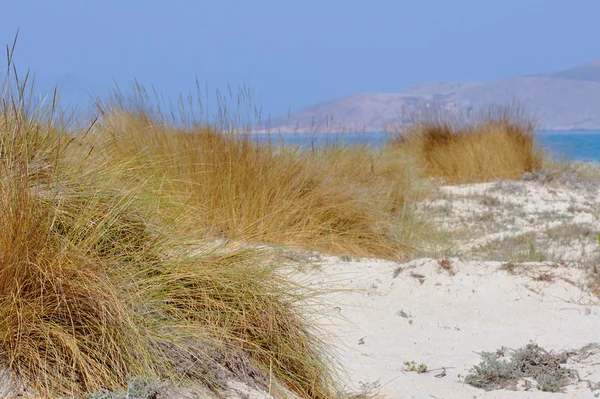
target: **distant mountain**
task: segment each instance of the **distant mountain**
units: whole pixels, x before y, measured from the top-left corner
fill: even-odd
[[[587,81],[600,82],[600,58],[587,64],[577,67],[563,71],[548,75],[546,76],[554,77],[565,78],[569,79]]]
[[[288,132],[293,131],[305,132],[310,131],[324,132],[345,130],[362,131],[381,131],[391,125],[402,125],[412,121],[412,115],[427,108],[451,110],[482,106],[488,104],[498,104],[517,103],[522,105],[538,119],[541,129],[552,130],[600,129],[600,59],[587,64],[556,73],[525,76],[516,76],[489,82],[458,82],[428,83],[412,87],[400,93],[360,93],[302,109],[289,115],[272,119],[264,123],[264,127],[272,131]]]

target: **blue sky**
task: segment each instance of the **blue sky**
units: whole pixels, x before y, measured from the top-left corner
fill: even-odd
[[[147,85],[155,85],[163,92],[171,96],[194,89],[196,77],[213,92],[227,85],[245,85],[253,90],[255,104],[261,106],[265,115],[277,116],[302,107],[363,91],[397,92],[417,83],[452,80],[491,80],[511,75],[555,71],[600,58],[600,48],[597,40],[600,35],[600,1],[594,0],[218,0],[211,1],[197,0],[19,0],[4,2],[0,38],[3,43],[11,42],[18,27],[21,33],[15,60],[21,70],[31,68],[42,83],[67,81],[75,91],[96,90],[100,92],[113,87],[113,78],[123,85],[135,78]]]

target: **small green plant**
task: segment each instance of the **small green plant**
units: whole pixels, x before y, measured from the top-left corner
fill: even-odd
[[[411,372],[415,372],[419,374],[427,373],[428,371],[428,366],[424,363],[417,364],[415,361],[405,361],[404,364],[404,370],[407,371]]]
[[[596,235],[597,237],[597,241],[600,246],[600,233],[599,231]]]
[[[145,377],[138,377],[130,379],[128,382],[126,390],[118,390],[110,392],[94,393],[86,395],[88,399],[153,399],[157,397],[160,386],[160,384],[151,378]]]

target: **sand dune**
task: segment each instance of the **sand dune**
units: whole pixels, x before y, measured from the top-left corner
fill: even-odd
[[[531,181],[444,187],[440,191],[444,195],[428,202],[425,211],[447,224],[441,226],[454,234],[456,256],[443,259],[417,259],[407,263],[371,260],[342,261],[336,258],[324,258],[317,269],[303,276],[315,285],[342,290],[328,294],[330,332],[339,339],[339,358],[348,375],[348,388],[359,391],[368,388],[388,398],[591,398],[600,395],[600,333],[600,301],[593,291],[593,266],[598,259],[598,241],[595,232],[600,231],[598,191],[594,185],[564,181],[549,183]],[[532,342],[549,351],[573,351],[564,367],[578,371],[578,377],[561,393],[540,392],[533,384],[527,391],[495,390],[487,392],[464,383],[464,378],[482,359],[479,352],[494,352],[503,347],[518,349]],[[429,373],[408,372],[404,363],[426,364]],[[519,240],[525,231],[535,244]],[[529,261],[528,257],[546,257],[546,261]],[[435,212],[436,206],[445,209],[440,213]]]
[[[577,349],[599,341],[600,300],[583,288],[588,278],[585,271],[573,265],[557,265],[553,263],[524,263],[514,270],[503,270],[501,262],[465,262],[453,258],[444,269],[436,259],[420,259],[404,264],[384,261],[368,260],[353,262],[330,261],[323,265],[318,283],[330,286],[338,285],[346,291],[331,295],[332,306],[339,312],[339,317],[333,317],[331,330],[341,341],[339,352],[341,362],[349,373],[349,387],[357,391],[369,386],[387,398],[541,398],[566,397],[562,393],[498,391],[488,392],[466,385],[462,381],[472,367],[482,361],[477,352],[493,352],[502,347],[517,348],[533,342],[546,349],[558,351]],[[582,380],[600,381],[600,348],[583,361],[568,360],[567,366],[577,370]],[[569,397],[586,398],[595,397],[584,381],[568,387]],[[427,364],[430,371],[422,374],[406,371],[405,361]],[[552,281],[545,281],[544,275],[551,275]]]
[[[452,256],[416,259],[405,263],[372,259],[351,259],[316,255],[305,259],[304,267],[296,267],[295,278],[304,284],[327,291],[320,299],[319,320],[343,370],[345,389],[356,394],[365,393],[378,397],[403,399],[528,398],[600,398],[600,298],[600,276],[594,266],[600,260],[597,233],[600,229],[600,200],[596,184],[581,178],[556,179],[551,182],[537,176],[528,181],[491,183],[443,187],[423,202],[421,210],[441,229],[452,236],[453,247],[446,249]],[[511,350],[522,348],[531,343],[551,353],[565,355],[559,368],[576,372],[560,392],[542,392],[534,379],[522,379],[511,389],[484,390],[465,383],[465,377],[482,361],[481,352],[495,353],[505,347],[503,360],[508,360]],[[238,381],[231,381],[226,397],[264,399],[272,397],[267,389],[252,387]],[[425,373],[412,372],[406,362],[428,367]],[[187,395],[180,394],[176,398],[204,397],[193,390]]]

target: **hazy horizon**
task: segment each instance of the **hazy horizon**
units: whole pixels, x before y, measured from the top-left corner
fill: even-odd
[[[253,93],[253,104],[263,107],[263,117],[283,115],[300,108],[361,92],[398,92],[419,83],[449,81],[488,81],[508,76],[552,72],[593,61],[600,57],[594,45],[600,30],[595,18],[600,12],[600,3],[593,0],[570,2],[555,0],[512,0],[483,2],[474,0],[438,1],[412,1],[306,0],[302,2],[261,1],[247,2],[229,0],[217,2],[197,1],[128,1],[81,2],[75,0],[39,1],[24,0],[5,4],[4,9],[9,18],[0,27],[2,43],[11,43],[18,28],[20,33],[15,62],[20,70],[31,68],[42,86],[64,84],[66,93],[104,92],[114,87],[113,79],[124,86],[136,77],[144,85],[154,85],[168,96],[195,90],[196,77],[212,93],[217,89],[226,92],[227,85],[248,87]]]

